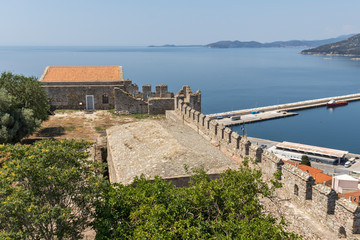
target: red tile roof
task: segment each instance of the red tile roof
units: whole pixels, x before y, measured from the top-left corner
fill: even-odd
[[[332,180],[332,176],[328,175],[323,173],[323,170],[322,170],[312,167],[305,165],[297,164],[297,167],[301,170],[308,173],[315,179],[315,183],[318,184],[323,184],[324,181],[327,182]],[[295,166],[295,162],[285,161],[284,159],[284,162],[291,164]]]
[[[353,191],[345,193],[339,194],[339,198],[340,197],[348,199],[351,197],[351,201],[356,203],[359,204],[360,198],[360,190],[355,190],[357,191]]]
[[[318,184],[323,184],[325,182],[328,184],[326,185],[331,185],[332,176],[322,173],[319,173],[315,174],[315,176],[311,175],[315,178],[315,183]]]
[[[46,82],[79,82],[86,81],[84,82],[91,81],[119,81],[123,80],[122,66],[51,66],[46,69],[44,73],[45,75],[41,81]]]

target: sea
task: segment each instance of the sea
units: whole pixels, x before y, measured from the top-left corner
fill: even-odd
[[[124,79],[130,79],[140,87],[145,84],[151,84],[154,90],[156,84],[168,84],[170,91],[176,92],[184,85],[190,85],[193,91],[200,89],[202,94],[202,112],[207,114],[279,104],[356,93],[360,93],[360,61],[350,57],[305,55],[299,54],[302,48],[255,48],[217,49],[201,47],[136,47],[66,46],[62,47],[52,46],[1,46],[0,51],[0,72],[7,71],[28,76],[40,77],[46,66],[110,66],[123,65]],[[299,115],[291,117],[249,124],[245,125],[245,131],[248,136],[278,141],[288,141],[337,149],[360,154],[360,102],[351,102],[347,106],[330,109],[323,107],[298,111]],[[240,127],[233,127],[234,131],[241,133]]]

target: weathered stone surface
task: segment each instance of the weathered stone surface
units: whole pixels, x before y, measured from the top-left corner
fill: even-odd
[[[108,84],[92,86],[91,87],[82,85],[64,85],[60,87],[56,85],[43,85],[44,90],[46,91],[50,99],[52,106],[58,109],[71,109],[82,110],[86,109],[86,95],[94,95],[94,105],[95,109],[114,109],[115,105],[113,90],[116,86],[112,85],[112,84]],[[107,103],[103,103],[103,96],[105,95],[109,98]]]
[[[157,120],[144,120],[134,123],[126,124],[114,127],[107,130],[108,140],[109,169],[111,182],[121,182],[125,184],[131,183],[133,177],[143,174],[148,177],[159,176],[169,178],[173,178],[178,176],[187,175],[183,165],[187,165],[189,169],[196,168],[201,168],[208,169],[210,173],[218,173],[228,168],[238,168],[238,164],[231,159],[222,154],[220,150],[215,148],[206,140],[186,126],[177,124],[168,120],[161,121]]]
[[[140,99],[133,98],[133,97],[123,90],[119,88],[115,88],[114,90],[115,94],[115,110],[118,111],[132,113],[138,113],[142,114],[148,112],[148,106],[146,102]]]
[[[210,132],[209,133],[215,137],[218,133],[218,125],[219,125],[216,121],[212,120],[211,122],[210,120],[210,130],[209,128]]]
[[[174,99],[172,98],[150,98],[148,102],[148,114],[152,115],[157,114],[165,114],[165,111],[168,110],[173,110],[174,108]]]

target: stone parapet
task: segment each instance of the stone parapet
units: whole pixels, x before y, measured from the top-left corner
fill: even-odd
[[[189,112],[189,119],[190,121],[194,121],[195,119],[194,112],[197,110],[191,109]]]
[[[194,114],[195,118],[195,122],[198,126],[200,122],[200,114],[202,114],[198,111],[195,111]]]
[[[213,135],[211,136],[215,139],[218,133],[218,126],[219,124],[215,121],[210,121],[210,127],[209,131],[210,135]]]
[[[308,173],[303,171],[296,166],[284,162],[282,158],[277,155],[263,149],[256,144],[251,144],[246,135],[242,136],[228,128],[219,124],[208,116],[198,111],[191,110],[191,107],[185,107],[184,111],[176,111],[179,117],[187,119],[186,123],[196,130],[206,139],[217,146],[222,151],[235,159],[243,159],[246,157],[259,160],[255,167],[260,167],[262,171],[264,180],[267,181],[274,178],[276,172],[280,171],[280,180],[283,186],[276,192],[282,197],[287,199],[313,216],[313,218],[327,228],[333,229],[341,235],[351,239],[356,235],[360,233],[360,211],[358,206],[350,201],[345,199],[338,199],[337,193],[334,190],[327,186],[319,184],[315,185],[315,179]]]
[[[347,199],[342,198],[336,201],[335,210],[335,217],[337,221],[335,223],[339,228],[339,232],[343,227],[347,236],[354,234],[359,234],[360,232],[360,210],[358,205]]]
[[[256,144],[251,144],[249,150],[249,157],[253,159],[257,159],[255,160],[260,161],[262,160],[262,156],[263,150],[261,147]]]
[[[240,141],[240,147],[239,149],[240,157],[244,158],[248,156],[249,156],[249,150],[251,143],[247,138],[246,134],[245,136],[242,137]]]
[[[199,127],[200,125],[201,129],[204,129],[206,125],[205,123],[206,115],[205,116],[202,112],[199,116]]]
[[[237,132],[231,132],[231,136],[230,138],[231,140],[230,145],[232,149],[233,152],[236,153],[237,153],[240,147],[240,143],[241,137]]]
[[[333,215],[335,210],[335,204],[338,197],[337,193],[330,187],[320,184],[316,184],[318,185],[313,186],[311,212],[318,216],[320,216],[323,223],[327,223],[328,215]]]
[[[229,128],[225,127],[224,132],[225,137],[224,138],[227,142],[227,144],[230,144],[232,139],[231,136],[231,135],[233,131]]]
[[[225,136],[225,126],[224,126],[220,124],[218,127],[218,133],[217,138],[219,142],[223,140]]]
[[[301,179],[305,181],[309,181],[309,180],[313,179],[311,175],[310,174],[303,171],[298,168],[297,167],[287,163],[285,163],[282,168],[282,169],[287,171],[290,172],[295,175]]]

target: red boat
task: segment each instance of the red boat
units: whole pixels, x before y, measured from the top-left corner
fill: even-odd
[[[349,103],[346,101],[336,101],[333,99],[331,100],[326,104],[328,106],[326,107],[332,108],[330,107],[335,107],[347,105]]]

